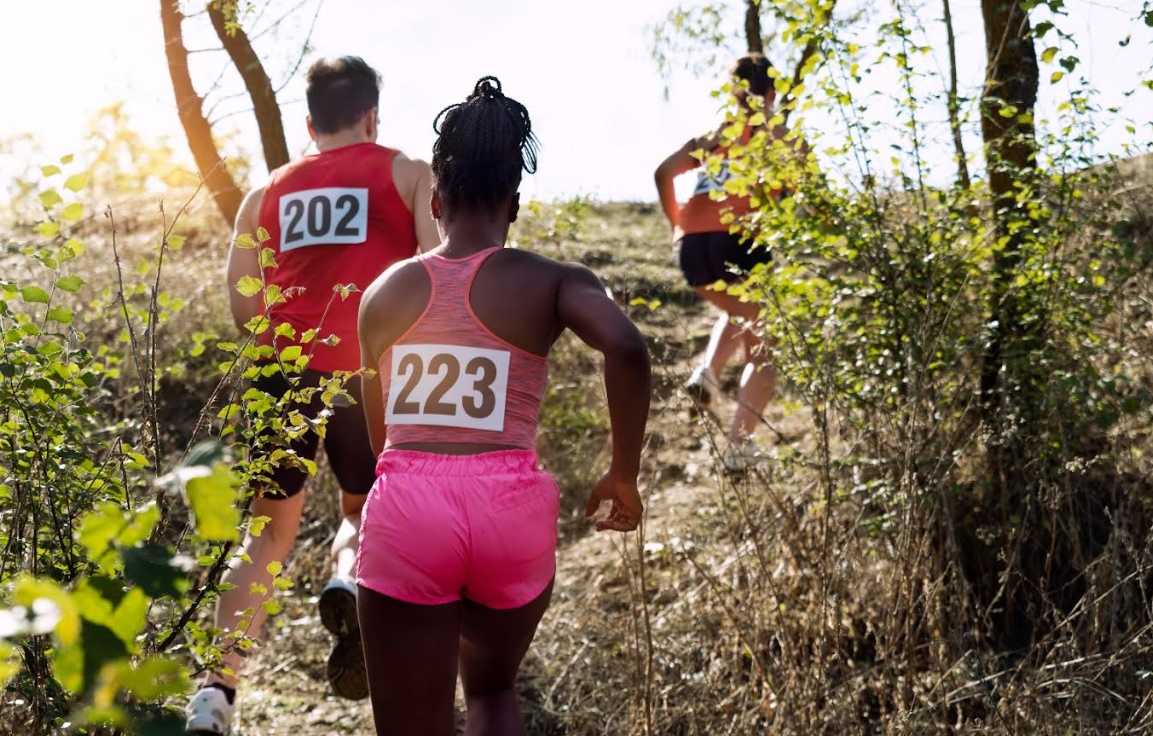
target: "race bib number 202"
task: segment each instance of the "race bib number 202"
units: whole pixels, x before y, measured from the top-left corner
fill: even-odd
[[[498,431],[503,430],[511,353],[507,351],[449,345],[415,344],[394,346],[392,350],[390,387],[386,407],[386,424],[416,424]]]
[[[281,196],[279,202],[279,219],[281,236],[280,251],[287,251],[301,247],[322,244],[363,244],[367,239],[368,207],[368,188],[343,188],[331,187],[299,191]]]

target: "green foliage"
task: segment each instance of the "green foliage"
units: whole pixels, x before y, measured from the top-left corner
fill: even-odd
[[[278,466],[290,464],[315,473],[315,464],[296,457],[288,443],[310,432],[324,433],[325,415],[309,420],[299,409],[316,395],[325,407],[347,399],[344,375],[281,398],[251,388],[238,396],[237,382],[281,371],[293,385],[308,363],[309,353],[296,345],[277,352],[257,340],[268,320],[258,321],[244,345],[224,341],[200,331],[166,346],[167,331],[188,304],[160,289],[169,258],[184,242],[169,222],[153,253],[136,262],[135,275],[124,273],[114,230],[111,241],[114,283],[98,293],[80,259],[86,250],[79,220],[90,172],[67,173],[71,158],[40,169],[45,179],[38,198],[46,216],[34,229],[40,239],[7,249],[10,262],[0,286],[0,594],[0,680],[30,703],[32,732],[65,722],[137,733],[179,733],[179,724],[165,708],[167,700],[188,690],[195,669],[217,665],[225,648],[251,646],[242,632],[218,632],[200,622],[221,588],[220,578],[246,529],[257,535],[265,520],[246,514],[249,499]],[[212,392],[189,437],[169,437],[159,415],[162,381],[203,368],[213,353],[224,355]],[[293,584],[276,568],[273,587],[279,591]],[[260,460],[235,464],[251,447],[259,448]],[[304,345],[333,341],[315,339],[321,324],[300,339]],[[352,287],[338,286],[331,299],[346,298]],[[268,307],[283,296],[264,291]],[[177,467],[161,475],[175,458]]]
[[[811,670],[779,671],[775,651],[764,677],[785,706],[781,728],[801,732],[825,730],[801,710],[835,692],[809,689],[805,678],[845,666],[845,660],[816,654],[841,634],[835,619],[874,607],[867,593],[877,564],[900,605],[869,625],[884,654],[871,663],[870,680],[896,683],[956,676],[957,666],[986,644],[1016,648],[1012,664],[993,658],[1016,678],[1029,679],[1024,666],[1111,657],[1150,622],[1143,591],[1148,524],[1116,509],[1148,509],[1148,465],[1142,461],[1151,403],[1148,370],[1132,357],[1147,345],[1149,282],[1147,183],[1128,182],[1097,153],[1099,129],[1126,119],[1123,111],[1099,109],[1093,91],[1076,78],[1082,62],[1060,26],[1059,3],[1047,3],[1054,19],[1036,25],[1044,95],[1060,99],[1051,120],[999,100],[986,107],[1009,137],[1002,147],[1035,152],[1014,163],[993,149],[975,157],[960,148],[978,138],[981,100],[957,98],[958,144],[949,134],[950,100],[929,43],[920,6],[900,2],[873,9],[868,29],[847,35],[820,18],[832,5],[797,2],[795,15],[778,28],[777,54],[806,62],[776,73],[777,108],[767,121],[732,105],[722,132],[729,160],[699,152],[704,168],[729,167],[723,195],[750,196],[754,211],[730,225],[773,253],[773,261],[729,291],[762,306],[759,329],[770,344],[783,385],[813,417],[815,442],[781,446],[778,472],[806,478],[813,497],[790,500],[820,519],[822,540],[804,562],[804,574],[816,577],[821,620],[809,625],[813,648],[787,639],[779,621],[740,630],[742,640],[780,640],[783,659],[794,648],[817,661]],[[921,732],[903,719],[956,706],[911,687],[860,725]],[[761,545],[771,545],[749,522],[750,568],[762,561],[761,584],[783,609],[805,594],[780,595],[777,560],[763,565]],[[1143,690],[1122,676],[1110,680],[1133,705],[1115,724],[1138,712]],[[1129,123],[1131,153],[1151,151],[1147,120]],[[994,197],[987,182],[994,174],[1011,180],[1008,193]],[[1006,713],[1025,701],[999,694],[995,707]],[[1091,722],[1098,703],[1084,693],[1080,712]],[[779,493],[778,475],[758,489],[772,498]],[[972,184],[958,167],[959,156],[975,168]],[[767,126],[742,144],[742,132],[762,123]],[[734,592],[726,611],[748,605]],[[1137,89],[1127,105],[1148,104]],[[977,724],[958,709],[957,724]],[[984,55],[957,55],[965,65]],[[1106,583],[1093,571],[1114,570]]]
[[[538,246],[546,244],[557,245],[563,242],[579,241],[587,225],[593,201],[590,195],[576,195],[567,199],[549,203],[533,199],[524,207],[511,236],[512,242],[516,245]]]

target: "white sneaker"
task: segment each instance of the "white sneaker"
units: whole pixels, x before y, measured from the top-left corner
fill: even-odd
[[[711,369],[704,365],[699,365],[693,372],[685,383],[684,388],[689,395],[696,403],[705,408],[710,406],[720,393],[719,383]]]
[[[772,458],[771,450],[761,447],[755,440],[750,439],[742,443],[729,445],[725,450],[722,456],[722,465],[726,474],[742,474],[751,468],[768,461]]]
[[[205,687],[197,691],[187,704],[185,730],[187,734],[227,736],[230,732],[234,711],[234,705],[228,703],[227,696],[217,687]]]

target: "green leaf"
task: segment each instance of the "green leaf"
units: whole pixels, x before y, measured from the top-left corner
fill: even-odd
[[[69,293],[74,293],[78,292],[85,282],[83,278],[77,275],[68,275],[57,280],[55,284],[57,288]]]
[[[67,178],[63,186],[73,192],[79,192],[87,186],[88,178],[86,174],[74,174]]]
[[[254,249],[258,246],[250,235],[246,233],[242,233],[235,238],[233,242],[236,247],[244,249]]]
[[[173,250],[180,250],[184,245],[187,237],[179,235],[169,235],[165,241],[168,247]]]
[[[263,268],[273,268],[277,266],[277,263],[275,259],[275,251],[271,248],[264,247],[260,250],[259,259],[259,265]]]
[[[54,321],[63,324],[71,324],[74,320],[75,314],[72,309],[62,306],[57,305],[49,309],[46,316],[48,320]]]
[[[139,587],[130,588],[115,609],[110,624],[110,628],[121,640],[130,651],[135,649],[135,641],[137,637],[144,629],[147,623],[147,615],[150,601],[144,590]]]
[[[257,227],[257,240],[262,244],[270,239],[270,235],[268,231],[263,227]]]
[[[74,238],[68,238],[61,248],[62,251],[66,250],[70,252],[70,256],[66,258],[62,256],[60,260],[68,260],[77,256],[83,253],[84,247],[82,242]],[[57,231],[60,229],[57,225]]]
[[[188,479],[185,489],[185,494],[194,517],[196,530],[202,538],[211,541],[237,541],[239,537],[240,512],[235,505],[237,494],[237,479],[227,465],[218,462],[207,476]]]
[[[32,285],[21,288],[21,296],[24,301],[28,303],[35,303],[48,304],[50,301],[49,295],[42,287]]]
[[[1054,71],[1050,78],[1050,83],[1057,83],[1065,76],[1065,72],[1061,71]]]
[[[60,195],[55,190],[52,189],[43,191],[39,195],[39,200],[45,208],[50,208],[62,202]]]
[[[115,541],[128,525],[121,506],[114,501],[106,501],[84,515],[80,521],[77,539],[88,551],[88,558],[96,563],[101,570],[108,574],[114,573],[116,560],[115,553]]]
[[[1047,47],[1043,52],[1041,58],[1044,63],[1048,63],[1052,61],[1055,57],[1059,50],[1055,47]]]
[[[48,177],[62,173],[60,168],[55,165],[46,165],[40,167],[41,173],[44,177]]]
[[[6,642],[0,640],[0,688],[4,688],[11,679],[21,670],[22,660],[19,650]]]
[[[81,628],[81,641],[82,663],[80,687],[73,691],[83,692],[96,683],[101,671],[106,666],[129,658],[129,651],[123,640],[111,629],[105,625],[82,619]]]
[[[153,599],[164,597],[178,598],[188,587],[188,580],[185,572],[175,565],[172,552],[165,546],[153,544],[146,544],[122,549],[121,554],[126,579],[139,586],[141,590]]]
[[[182,694],[187,688],[187,671],[180,661],[173,659],[153,657],[144,659],[135,666],[122,671],[118,679],[121,686],[139,699],[145,701],[153,701],[168,696]]]
[[[35,229],[42,237],[53,237],[59,233],[61,228],[59,224],[53,221],[46,221],[38,224]]]
[[[79,221],[84,215],[84,206],[80,203],[71,203],[65,207],[62,213],[62,217],[66,220],[73,221]]]
[[[267,524],[272,519],[267,516],[255,516],[250,520],[249,527],[249,533],[254,537],[259,537]]]
[[[280,356],[281,360],[285,362],[293,362],[300,358],[302,353],[302,347],[295,345],[287,347],[281,351]]]
[[[261,280],[251,276],[244,276],[237,282],[236,287],[237,291],[246,297],[252,297],[259,293],[264,287]]]
[[[59,159],[60,165],[66,165],[72,162],[74,158],[74,154],[66,154]]]

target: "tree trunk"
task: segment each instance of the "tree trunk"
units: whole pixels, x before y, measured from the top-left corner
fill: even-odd
[[[764,53],[764,46],[760,18],[760,0],[747,0],[747,5],[745,21],[745,31],[747,46],[749,53]]]
[[[1052,553],[1052,533],[1044,528],[1043,510],[1038,507],[1037,492],[1047,473],[1044,449],[1038,439],[1044,430],[1042,411],[1045,377],[1037,359],[1044,349],[1046,313],[1030,285],[1016,285],[1030,235],[1028,199],[1020,194],[1029,187],[1035,175],[1037,147],[1032,115],[1037,96],[1039,72],[1028,15],[1020,0],[981,0],[986,36],[987,70],[980,112],[995,230],[999,247],[994,250],[989,324],[990,338],[983,360],[980,381],[980,407],[990,437],[986,442],[987,478],[983,507],[989,512],[988,521],[1000,536],[991,546],[979,541],[970,546],[967,561],[981,606],[994,615],[996,635],[1002,644],[1015,649],[1032,641],[1054,581],[1046,567]]]
[[[235,221],[243,196],[220,154],[213,139],[211,127],[203,112],[203,99],[195,92],[188,65],[188,52],[183,40],[181,24],[183,19],[177,0],[160,0],[160,10],[169,72],[173,85],[178,113],[200,176],[211,195],[218,209],[230,225]]]
[[[822,33],[824,33],[832,22],[837,0],[834,0],[828,4],[824,16],[817,18],[813,29],[809,34],[809,39],[803,49],[795,67],[789,90],[777,103],[776,108],[781,114],[785,124],[792,113],[796,88],[801,84],[810,60],[819,48]]]
[[[231,31],[219,0],[208,2],[208,12],[216,33],[243,80],[252,103],[262,143],[264,158],[269,171],[290,162],[280,111],[273,86],[245,31],[237,24]]]
[[[987,71],[982,101],[982,134],[984,139],[990,191],[998,235],[1008,240],[994,255],[994,298],[991,307],[992,338],[986,354],[981,379],[981,399],[988,420],[998,411],[999,386],[1007,357],[1018,362],[1029,360],[1021,351],[1037,338],[1034,329],[1022,324],[1022,303],[1012,287],[1020,261],[1022,241],[1027,229],[1013,227],[1013,223],[1027,218],[1016,198],[1019,182],[1029,180],[1036,167],[1036,138],[1031,114],[1037,98],[1039,70],[1028,17],[1019,0],[981,0],[986,34]],[[1001,114],[1013,108],[1013,114]]]

